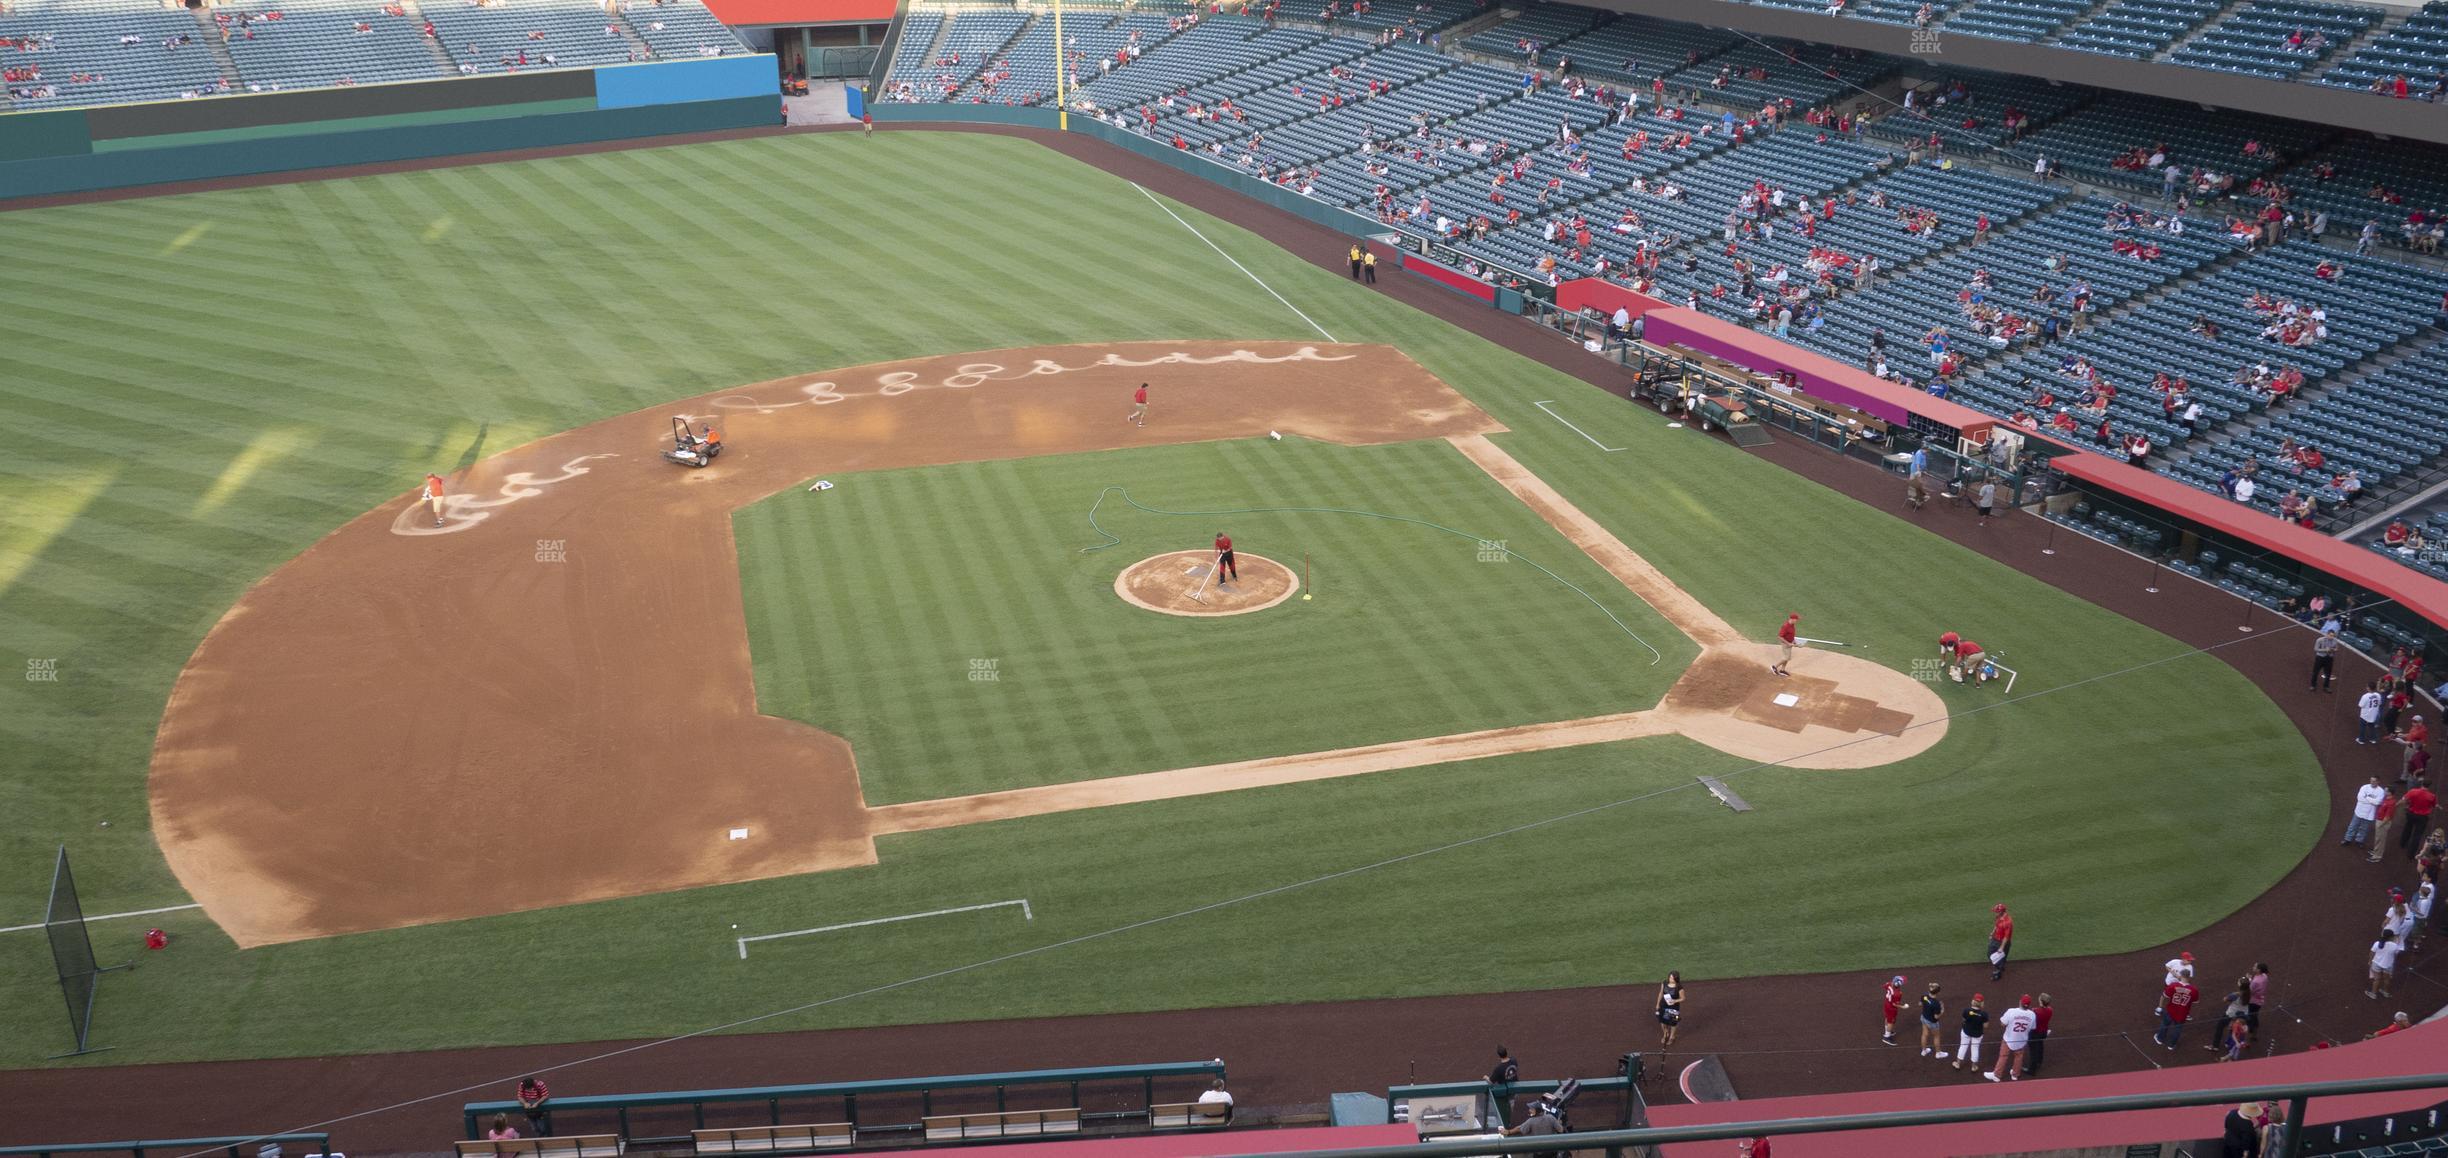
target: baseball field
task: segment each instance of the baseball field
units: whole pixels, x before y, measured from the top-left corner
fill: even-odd
[[[2015,902],[2022,960],[2135,950],[2211,924],[2269,888],[2313,847],[2328,803],[2311,750],[2263,693],[2218,660],[1401,304],[1226,223],[1025,140],[958,132],[779,136],[0,213],[0,394],[24,441],[0,468],[0,640],[27,674],[0,693],[0,926],[40,920],[53,846],[68,845],[91,914],[99,956],[144,962],[106,979],[95,1032],[115,1064],[1478,992],[1968,961],[1991,902]],[[0,1068],[39,1065],[68,1044],[42,936],[0,932]],[[2020,673],[2013,695],[1936,680],[1921,661],[1946,629],[2000,650]],[[660,460],[674,415],[721,427],[726,453],[703,471]],[[1782,683],[1765,671],[1786,612],[1845,649],[1805,648]],[[1249,574],[1229,590],[1204,570],[1223,531]],[[441,527],[408,497],[429,470],[451,488]],[[1718,776],[1754,808],[1735,815],[1700,787]],[[1126,421],[1138,383],[1152,387],[1146,426]]]

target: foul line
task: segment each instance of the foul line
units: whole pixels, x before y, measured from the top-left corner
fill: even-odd
[[[1024,920],[1033,921],[1033,909],[1026,898],[948,908],[925,912],[884,917],[792,931],[735,938],[740,960],[747,960],[749,943],[781,939],[913,920],[931,917],[987,910],[1017,905],[1022,909]]]
[[[1207,245],[1314,329],[1329,342],[1340,341],[1320,325],[1179,215],[1142,186],[1132,183],[1135,189]]]
[[[83,917],[82,921],[88,922],[154,915],[198,909],[201,904],[191,903],[182,905]],[[4,928],[0,928],[0,934],[42,929],[46,927],[45,923],[37,923]]]
[[[1622,451],[1629,448],[1608,447],[1579,427],[1548,408],[1552,400],[1534,402],[1534,405],[1581,436],[1602,451],[1610,453]]]

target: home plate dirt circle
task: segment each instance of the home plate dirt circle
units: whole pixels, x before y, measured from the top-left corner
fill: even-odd
[[[1197,549],[1167,553],[1144,559],[1125,569],[1115,580],[1115,593],[1132,605],[1161,613],[1193,617],[1208,617],[1246,614],[1273,607],[1291,598],[1299,588],[1296,576],[1283,563],[1244,552],[1235,552],[1237,579],[1222,582],[1208,574],[1214,560],[1213,551]]]

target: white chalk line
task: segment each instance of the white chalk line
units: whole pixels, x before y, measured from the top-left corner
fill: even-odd
[[[186,911],[201,908],[197,902],[181,905],[83,917],[86,922],[109,920]],[[0,928],[0,933],[10,933],[43,929],[47,925],[39,923]]]
[[[1314,320],[1184,219],[1142,186],[1133,182],[1133,187],[1174,220],[1180,224],[1303,320],[1330,342],[1340,341]]]
[[[1612,453],[1621,451],[1629,448],[1608,447],[1590,434],[1549,408],[1552,400],[1534,402],[1534,405],[1581,436],[1604,452]]]
[[[784,932],[741,937],[735,939],[740,959],[747,959],[749,943],[796,937],[907,921],[925,918],[1017,906],[1021,908],[1025,920],[1033,921],[1033,910],[1029,901],[1024,898],[877,918]]]

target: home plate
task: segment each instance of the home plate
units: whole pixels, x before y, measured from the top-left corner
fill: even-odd
[[[1797,705],[1800,697],[1791,693],[1780,693],[1773,698],[1773,702],[1779,707],[1792,707]]]

